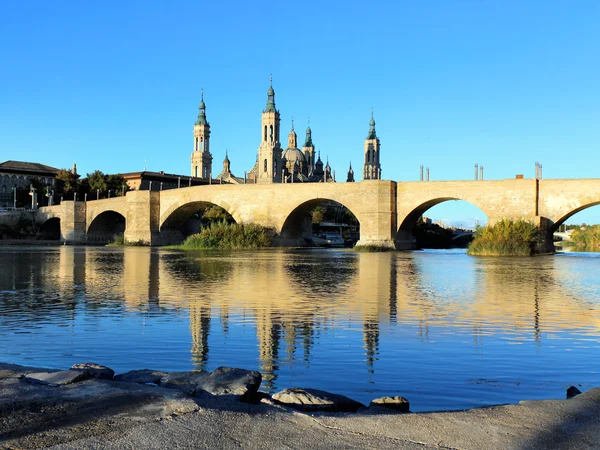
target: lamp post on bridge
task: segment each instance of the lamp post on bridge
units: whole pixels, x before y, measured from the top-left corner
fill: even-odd
[[[108,197],[110,200],[110,195],[111,191],[109,188],[108,193]]]
[[[13,205],[13,209],[16,209],[17,201],[17,186],[16,183],[12,189],[14,193]]]
[[[99,195],[100,189],[97,189],[97,200],[99,200]]]

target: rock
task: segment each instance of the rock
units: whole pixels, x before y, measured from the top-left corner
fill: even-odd
[[[220,367],[216,369],[205,379],[198,383],[197,388],[206,391],[213,395],[236,395],[250,398],[255,396],[261,383],[262,379],[260,372],[236,368]]]
[[[409,412],[410,408],[410,405],[408,400],[401,396],[386,396],[375,399],[370,403],[369,407],[383,407],[395,410],[401,412]]]
[[[273,395],[272,398],[279,403],[289,407],[305,411],[354,412],[360,408],[364,408],[363,404],[344,396],[314,389],[289,388],[279,392]]]
[[[30,373],[23,376],[23,380],[30,383],[57,386],[69,384],[87,379],[90,375],[86,372],[75,370],[65,370],[67,371],[45,372]]]
[[[166,388],[177,389],[189,395],[194,396],[196,393],[198,385],[200,385],[210,376],[209,372],[203,370],[201,371],[175,372],[167,373],[160,380],[159,385]]]
[[[573,398],[574,397],[582,393],[578,388],[574,386],[571,386],[567,389],[566,394],[567,399]]]
[[[70,370],[77,370],[87,372],[92,378],[105,379],[112,380],[114,376],[114,370],[111,369],[105,366],[89,362],[84,363],[79,363],[72,366]]]
[[[152,383],[156,385],[159,385],[162,378],[168,374],[165,372],[146,369],[141,370],[134,370],[121,374],[115,376],[113,380],[117,381],[130,382],[134,383],[143,384]]]

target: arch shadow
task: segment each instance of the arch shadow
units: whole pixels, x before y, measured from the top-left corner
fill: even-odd
[[[343,236],[347,245],[354,245],[360,238],[360,219],[353,211],[341,202],[327,198],[316,198],[304,202],[297,206],[289,213],[284,222],[280,232],[280,241],[282,245],[297,245],[302,246],[315,244],[317,240],[313,234],[313,225],[311,213],[316,207],[320,206],[340,208],[340,216],[337,220],[338,224],[347,219],[341,215],[348,212],[352,215],[357,223],[358,229],[357,237],[352,235],[351,227],[339,227],[339,231],[332,228],[332,234],[337,234],[346,230],[346,236]]]
[[[124,234],[126,227],[126,218],[118,212],[111,210],[107,210],[97,215],[88,226],[86,236],[87,243],[92,244],[105,245],[112,241],[115,235]]]
[[[165,215],[166,217],[162,223],[160,228],[161,238],[165,244],[180,244],[186,237],[199,232],[200,226],[202,223],[201,217],[196,216],[196,213],[203,208],[214,206],[221,208],[226,212],[228,219],[234,222],[239,223],[226,207],[209,201],[194,201],[175,207],[172,211],[168,211]]]
[[[61,234],[61,223],[60,218],[56,217],[48,219],[42,223],[38,230],[37,238],[41,240],[60,240]]]
[[[404,218],[398,217],[399,221],[402,220],[398,229],[396,239],[398,249],[416,249],[417,243],[413,235],[413,231],[415,228],[419,219],[431,208],[440,204],[451,201],[459,201],[467,203],[475,207],[489,218],[489,215],[480,207],[476,204],[464,199],[455,197],[438,197],[422,203],[405,216]]]
[[[598,202],[594,202],[587,204],[583,205],[575,209],[561,217],[557,221],[553,222],[549,230],[550,235],[558,230],[561,225],[574,215],[582,211],[592,207],[600,205],[600,201],[596,201]]]

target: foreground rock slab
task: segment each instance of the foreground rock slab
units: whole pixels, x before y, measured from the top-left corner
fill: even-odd
[[[263,378],[259,372],[236,368],[220,367],[212,372],[208,377],[198,384],[197,388],[205,391],[213,395],[233,395],[246,397],[256,394]]]
[[[111,380],[114,376],[114,370],[108,367],[94,363],[88,362],[84,363],[79,363],[72,366],[70,370],[76,370],[86,372],[90,377],[102,379],[106,379]]]
[[[356,412],[359,408],[364,408],[363,404],[344,396],[314,389],[291,388],[278,392],[271,397],[280,404],[304,411],[352,412]]]
[[[409,401],[405,398],[401,396],[385,396],[372,400],[369,406],[372,407],[383,407],[394,410],[400,412],[410,412],[410,405]]]
[[[23,376],[23,380],[30,383],[57,386],[74,383],[89,378],[89,374],[81,371],[67,370],[66,371],[44,372],[40,372],[30,373]]]
[[[164,377],[168,374],[166,372],[153,370],[149,369],[142,369],[140,370],[134,370],[121,374],[115,376],[114,379],[115,381],[119,381],[135,383],[142,384],[154,384],[158,385],[163,377]]]
[[[176,390],[162,389],[131,383],[122,383],[88,377],[87,373],[75,370],[47,372],[32,372],[31,368],[0,364],[0,449],[11,448],[43,448],[91,436],[101,436],[107,433],[120,432],[144,422],[155,421],[199,410],[199,405],[193,400]],[[75,383],[58,383],[65,377],[81,377],[88,378]],[[27,382],[27,378],[34,378],[43,382]]]
[[[231,400],[228,395],[192,399],[177,390],[131,383],[90,378],[73,384],[54,386],[27,383],[20,376],[45,370],[0,363],[0,449],[32,449],[47,448],[52,450],[99,449],[195,449],[202,448],[261,449],[286,448],[319,449],[354,448],[367,449],[425,449],[502,450],[549,449],[568,450],[597,449],[600,441],[600,388],[591,389],[569,400],[524,401],[519,404],[452,412],[403,414],[388,413],[380,408],[364,408],[353,414],[325,413],[310,415],[272,404],[251,405]]]

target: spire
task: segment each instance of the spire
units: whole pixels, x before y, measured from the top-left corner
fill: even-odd
[[[203,96],[203,88],[201,91],[201,101],[199,107],[199,111],[198,118],[196,124],[199,125],[207,125],[206,114],[206,107]]]
[[[226,154],[225,158],[223,162],[223,172],[226,173],[230,172],[230,161],[228,157],[228,151],[226,148]]]
[[[375,128],[374,112],[372,109],[371,121],[370,119],[369,126],[370,124],[369,133],[367,139],[377,139]]]
[[[265,112],[276,112],[275,103],[275,93],[272,84],[272,74],[270,77],[270,86],[267,93],[268,97],[267,103],[266,105]]]
[[[288,148],[297,148],[297,135],[294,130],[293,118],[292,120],[292,125],[291,130],[288,136]]]
[[[308,126],[306,130],[306,136],[305,140],[304,147],[314,147],[312,140],[312,134],[310,126],[310,117],[308,120]]]

